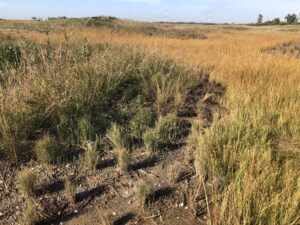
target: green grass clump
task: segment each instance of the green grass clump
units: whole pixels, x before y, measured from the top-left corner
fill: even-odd
[[[145,132],[143,135],[143,141],[148,151],[149,150],[151,152],[158,150],[160,146],[159,147],[160,142],[160,138],[157,133],[156,133],[154,129],[150,129],[146,131]]]
[[[124,145],[124,143],[121,130],[118,126],[117,124],[112,124],[111,128],[110,129],[107,133],[106,136],[111,143],[114,148],[122,148]]]
[[[28,225],[34,225],[38,222],[37,220],[37,216],[38,218],[36,207],[33,203],[28,203],[24,211],[22,219],[21,224]]]
[[[79,135],[79,139],[81,143],[81,144],[85,144],[89,141],[93,139],[92,134],[93,136],[93,130],[92,125],[88,119],[84,117],[83,117],[79,119],[78,124]]]
[[[41,163],[47,164],[54,163],[57,161],[58,153],[58,147],[55,139],[49,135],[48,134],[44,136],[39,140],[37,141],[34,149],[37,160]]]
[[[141,206],[144,207],[148,198],[149,198],[150,191],[149,188],[145,182],[146,181],[140,180],[138,183],[136,193],[136,197]]]
[[[131,161],[131,157],[130,152],[129,150],[123,147],[121,148],[115,148],[115,153],[117,157],[117,161],[120,171],[127,172],[129,169]]]
[[[181,168],[179,164],[177,163],[170,165],[167,170],[167,177],[169,181],[173,184],[175,184],[180,179],[181,173]]]
[[[112,145],[116,156],[119,169],[124,172],[128,171],[130,165],[131,159],[130,151],[126,148],[126,142],[124,141],[121,129],[115,124],[112,124],[111,128],[108,132],[106,136],[108,138]]]
[[[85,168],[89,170],[96,170],[97,166],[99,162],[100,157],[98,152],[97,149],[97,143],[92,143],[90,142],[86,144],[85,150],[83,158],[84,169]]]
[[[108,211],[109,212],[106,212],[100,215],[101,224],[99,225],[114,225],[115,223],[116,218],[115,217],[112,212]]]
[[[177,144],[180,140],[180,128],[178,124],[178,120],[176,116],[172,114],[170,114],[166,116],[161,116],[157,122],[154,128],[151,128],[147,130],[146,131],[143,135],[143,141],[147,149],[152,151],[159,150],[172,144]]]
[[[67,198],[70,204],[75,205],[76,203],[76,187],[68,178],[65,182],[65,190]]]
[[[21,60],[21,50],[19,46],[15,44],[7,43],[0,45],[0,70],[1,70],[6,66],[11,66],[15,67],[19,65]]]
[[[21,193],[26,197],[31,197],[34,195],[35,187],[36,189],[37,178],[36,174],[32,171],[28,169],[24,169],[20,171],[18,175],[19,188]]]
[[[133,138],[140,140],[141,140],[145,131],[149,128],[154,126],[155,124],[155,116],[153,112],[152,112],[147,108],[140,108],[137,113],[130,122],[130,132]]]

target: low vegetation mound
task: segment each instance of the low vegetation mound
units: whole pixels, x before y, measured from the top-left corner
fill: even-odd
[[[276,54],[287,55],[287,56],[296,58],[300,59],[300,41],[294,41],[296,42],[292,42],[284,43],[284,44],[269,48],[263,49],[263,52],[266,52],[272,54]]]
[[[159,126],[173,127],[174,118],[167,115],[176,113],[183,105],[185,98],[189,90],[203,79],[203,72],[178,64],[171,60],[152,54],[141,52],[128,47],[115,47],[101,44],[93,45],[84,39],[80,44],[64,43],[59,45],[49,42],[45,45],[29,42],[16,44],[5,44],[0,46],[1,67],[0,98],[1,103],[0,116],[0,153],[6,157],[20,159],[36,157],[41,162],[55,162],[55,158],[61,159],[67,156],[70,149],[84,148],[87,144],[103,138],[113,124],[120,128],[123,140],[122,147],[134,146],[143,141],[144,133],[154,132],[156,136],[160,133],[168,134],[164,127],[155,128],[157,119]],[[170,139],[174,140],[176,135],[172,133],[172,137],[158,137],[157,141],[161,143]],[[168,122],[169,117],[172,121]]]

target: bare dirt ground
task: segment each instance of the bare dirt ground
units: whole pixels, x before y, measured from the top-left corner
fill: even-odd
[[[202,206],[198,210],[203,210],[203,217],[196,219],[192,213],[188,205],[189,192],[197,188],[194,184],[193,169],[186,159],[188,149],[185,147],[162,154],[150,160],[143,161],[143,149],[136,150],[134,163],[128,173],[121,173],[116,170],[114,156],[109,154],[102,158],[97,170],[82,174],[79,170],[80,165],[77,163],[72,163],[61,166],[41,166],[34,162],[30,162],[30,167],[39,177],[40,183],[42,183],[36,191],[37,204],[43,207],[43,212],[42,219],[38,224],[44,225],[49,224],[101,224],[101,216],[103,213],[110,212],[114,215],[115,224],[199,224],[201,220],[205,221],[206,206],[204,201],[198,200]],[[1,172],[1,206],[0,210],[1,214],[0,221],[3,224],[16,224],[20,223],[20,219],[27,200],[19,197],[17,183],[15,179],[17,171],[11,165],[6,165],[2,162],[1,168],[9,168]],[[145,207],[141,206],[136,199],[135,190],[140,179],[144,180],[150,187],[151,193]],[[174,185],[168,181],[166,173],[168,165],[174,164],[178,163],[182,169],[182,176],[180,182]],[[69,205],[66,195],[64,181],[70,176],[76,185],[76,205]]]

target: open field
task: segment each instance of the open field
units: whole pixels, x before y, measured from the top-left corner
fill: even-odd
[[[230,25],[200,25],[150,24],[116,20],[111,18],[77,20],[57,20],[44,22],[20,21],[0,21],[0,157],[0,223],[11,224],[133,224],[300,224],[300,26],[263,26],[257,27]]]

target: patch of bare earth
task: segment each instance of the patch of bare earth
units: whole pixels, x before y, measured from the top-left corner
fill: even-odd
[[[198,179],[195,175],[193,163],[193,150],[185,142],[180,145],[171,147],[149,159],[144,148],[136,149],[132,152],[132,161],[128,172],[124,173],[117,170],[115,157],[112,151],[106,152],[102,157],[95,171],[81,172],[79,159],[65,164],[57,165],[41,165],[33,161],[27,163],[25,167],[30,167],[38,176],[39,184],[35,191],[34,203],[38,208],[38,224],[43,225],[53,224],[82,225],[96,225],[103,224],[103,216],[108,214],[112,215],[113,224],[166,224],[181,225],[206,224],[208,213],[209,203],[205,201],[211,192],[211,185],[199,185]],[[0,165],[0,224],[22,224],[22,215],[28,201],[20,195],[16,177],[20,167],[1,160]],[[218,97],[222,96],[225,90],[221,85],[209,82],[208,79],[192,89],[182,110],[178,114],[179,119],[183,121],[188,131],[191,127],[192,120],[200,118],[194,109],[200,104],[203,110],[202,116],[207,127],[212,121],[214,111],[221,111],[217,101]],[[136,196],[137,187],[140,180],[144,180],[150,191],[145,206],[141,205]],[[66,189],[66,180],[71,180],[76,190],[75,204],[71,204],[68,200]],[[169,181],[167,173],[169,166],[177,164],[180,172],[176,182]]]

